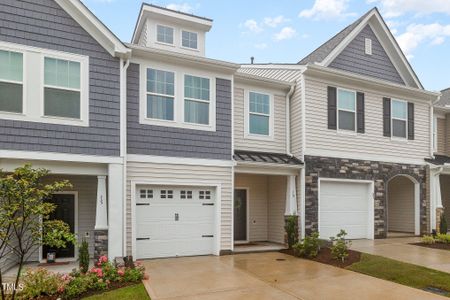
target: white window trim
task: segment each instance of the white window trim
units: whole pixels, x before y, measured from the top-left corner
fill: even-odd
[[[336,97],[336,112],[337,132],[339,133],[355,135],[357,134],[357,92],[354,90],[347,89],[343,88],[337,88]],[[354,111],[346,109],[340,109],[339,106],[339,91],[351,92],[355,95],[354,99],[355,105],[355,109]],[[340,129],[339,118],[339,111],[342,111],[354,113],[355,125],[355,126],[354,130],[342,129]]]
[[[7,80],[0,79],[0,82],[18,84],[22,84],[22,112],[16,112],[0,111],[0,118],[8,119],[10,117],[14,119],[15,116],[20,117],[26,117],[26,111],[27,107],[26,103],[27,95],[27,87],[26,89],[27,84],[26,80],[27,66],[27,57],[26,52],[19,48],[11,44],[0,42],[0,50],[12,52],[21,53],[22,55],[22,82]]]
[[[216,131],[216,81],[214,75],[211,73],[202,72],[169,66],[157,63],[149,63],[140,63],[140,89],[139,112],[139,120],[140,124],[160,126],[198,130],[207,131]],[[147,106],[147,91],[146,87],[147,73],[147,68],[167,71],[175,73],[175,84],[174,107],[174,121],[146,118]],[[209,125],[184,122],[184,75],[188,75],[210,79],[210,85],[209,118]]]
[[[159,23],[157,24],[155,24],[155,43],[170,46],[175,46],[175,28],[171,26]],[[169,28],[173,29],[172,30],[172,43],[162,42],[163,41],[158,41],[158,26]]]
[[[20,52],[24,54],[23,77],[23,85],[24,89],[23,98],[23,113],[14,113],[0,112],[0,118],[4,119],[42,123],[89,127],[89,57],[76,54],[28,46],[5,42],[0,42],[0,48],[10,51]],[[80,63],[80,119],[44,116],[44,57],[48,57],[78,62]],[[38,95],[39,103],[36,104],[36,98],[32,95]],[[34,105],[37,105],[36,109],[30,108]],[[30,56],[34,56],[33,60]],[[32,64],[32,68],[28,67]]]
[[[244,124],[245,128],[244,133],[244,137],[248,139],[259,140],[263,140],[274,141],[274,97],[273,93],[267,91],[261,90],[251,90],[245,89],[244,110]],[[268,95],[269,97],[270,112],[269,117],[269,135],[262,135],[258,134],[250,133],[250,93],[254,93]],[[259,114],[265,116],[267,114]]]
[[[204,127],[205,129],[211,126],[211,122],[212,122],[211,118],[216,117],[215,114],[215,108],[214,110],[214,114],[211,106],[212,104],[212,90],[215,85],[215,83],[213,87],[213,82],[211,77],[195,74],[192,72],[188,72],[190,73],[182,73],[182,79],[183,85],[182,83],[183,91],[182,89],[183,94],[182,103],[182,115],[183,123],[185,126],[189,126]],[[210,86],[209,89],[210,98],[209,101],[193,98],[189,98],[185,96],[185,88],[184,84],[186,75],[189,76],[204,78],[205,79],[209,79]],[[209,106],[209,123],[208,125],[188,122],[185,120],[185,100],[202,103],[207,103]]]
[[[199,51],[199,39],[200,33],[196,31],[181,29],[180,32],[180,48],[187,50],[195,51]],[[195,33],[197,37],[197,46],[198,47],[194,48],[183,46],[183,32]]]
[[[391,122],[390,120],[391,126],[391,140],[400,141],[404,141],[402,142],[408,141],[408,133],[409,135],[408,128],[408,121],[409,117],[408,112],[408,102],[404,100],[398,99],[391,99]],[[397,118],[393,117],[393,105],[394,101],[401,102],[406,104],[406,118],[404,119]],[[394,129],[393,120],[405,121],[406,127],[405,133],[405,137],[400,137],[394,136],[393,127]]]
[[[144,86],[145,92],[145,110],[143,111],[144,115],[144,119],[153,122],[172,123],[176,122],[177,118],[176,113],[176,91],[177,83],[176,72],[173,70],[157,68],[152,68],[150,67],[145,69],[145,88]],[[148,92],[147,89],[147,70],[149,69],[153,69],[159,71],[170,72],[174,74],[174,95],[172,96],[161,94]],[[172,97],[173,99],[173,114],[174,112],[173,120],[167,120],[163,119],[151,118],[147,116],[148,103],[147,98],[148,95],[152,95],[166,97]]]

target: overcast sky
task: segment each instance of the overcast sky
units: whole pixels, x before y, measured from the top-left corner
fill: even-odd
[[[269,62],[294,63],[298,61],[360,16],[375,6],[379,8],[382,14],[417,73],[425,88],[432,90],[439,90],[450,87],[450,0],[277,0],[156,0],[151,3],[214,19],[213,29],[207,34],[206,52],[208,57],[240,63],[249,63],[251,55],[255,57],[257,63]],[[142,1],[138,0],[82,0],[119,38],[126,42],[130,41]]]

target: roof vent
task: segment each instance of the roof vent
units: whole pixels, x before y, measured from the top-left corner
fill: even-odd
[[[249,59],[251,60],[251,64],[254,64],[254,60],[255,58],[253,56]]]
[[[372,40],[370,38],[366,38],[365,41],[365,54],[370,55],[372,55]]]

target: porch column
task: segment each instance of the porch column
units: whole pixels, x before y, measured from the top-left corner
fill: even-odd
[[[109,164],[108,169],[108,193],[109,197],[108,206],[109,219],[108,242],[108,256],[111,261],[117,257],[123,257],[123,230],[124,222],[123,218],[124,206],[123,196],[124,198],[123,187],[123,183],[124,177],[122,164]]]
[[[97,184],[97,194],[96,213],[95,226],[95,230],[107,230],[108,228],[107,211],[107,205],[106,182],[106,176],[97,176],[98,181]]]
[[[296,181],[296,176],[294,175],[290,175],[292,176],[288,176],[287,181],[286,201],[285,210],[285,216],[290,216],[297,215],[297,210]]]

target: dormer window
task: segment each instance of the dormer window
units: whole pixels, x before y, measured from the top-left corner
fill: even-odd
[[[174,41],[174,29],[171,27],[161,25],[157,25],[157,41],[161,43],[169,44],[173,45]]]
[[[193,32],[186,31],[182,31],[182,47],[193,49],[198,49],[198,37],[197,33]]]

